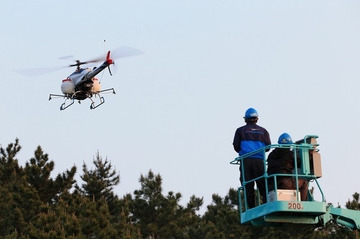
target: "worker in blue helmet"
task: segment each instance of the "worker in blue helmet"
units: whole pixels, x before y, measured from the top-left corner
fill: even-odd
[[[293,142],[291,137],[288,133],[284,133],[280,135],[278,140],[278,144],[292,144]]]
[[[296,180],[292,175],[294,171],[295,165],[295,156],[294,152],[290,146],[286,146],[287,145],[294,144],[291,137],[288,133],[284,133],[279,136],[278,144],[284,144],[284,146],[275,148],[269,155],[267,160],[268,162],[268,167],[267,171],[269,178],[268,180],[269,190],[270,191],[274,189],[274,177],[271,177],[271,175],[276,174],[289,174],[289,176],[277,176],[276,180],[278,189],[296,189]],[[298,178],[298,184],[300,193],[301,201],[306,201],[308,196],[308,182],[304,179]],[[297,154],[296,165],[297,168],[301,167],[301,161]]]
[[[241,156],[254,151],[271,144],[270,136],[267,130],[261,126],[257,125],[258,118],[259,116],[257,111],[253,107],[246,110],[244,118],[246,125],[240,127],[236,130],[233,142],[233,146],[235,151]],[[265,171],[264,163],[265,155],[263,151],[260,151],[255,154],[251,155],[244,159],[243,163],[244,173],[246,179],[244,179],[240,165],[240,180],[242,184],[244,180],[249,181],[264,175]],[[254,186],[255,182],[251,182],[246,184],[245,188],[246,192],[246,197],[249,209],[255,207],[255,195]],[[256,184],[259,190],[264,204],[266,201],[265,182],[264,177],[260,179],[256,180]]]

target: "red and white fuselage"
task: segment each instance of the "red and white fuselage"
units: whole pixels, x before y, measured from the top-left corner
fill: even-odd
[[[103,64],[98,67],[92,69],[90,68],[79,68],[68,77],[62,81],[61,90],[63,94],[70,97],[78,100],[82,100],[86,98],[90,97],[94,94],[101,92],[101,86],[99,80],[95,76],[108,67],[112,64],[114,64],[113,60],[110,57],[110,50],[107,54],[106,59]]]
[[[70,95],[74,94],[77,90],[78,89],[76,88],[86,81],[81,81],[83,80],[85,75],[91,72],[91,68],[88,68],[84,69],[80,69],[78,70],[62,81],[61,88],[62,93],[66,95]],[[92,93],[96,93],[101,91],[101,86],[99,81],[98,78],[94,77],[90,80],[87,80],[89,85],[91,84],[92,85],[90,90]]]

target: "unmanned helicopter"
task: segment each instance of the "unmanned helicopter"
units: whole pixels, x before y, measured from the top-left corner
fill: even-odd
[[[112,77],[110,66],[115,64],[114,59],[133,56],[143,54],[143,52],[134,48],[126,47],[121,47],[112,51],[108,51],[105,58],[103,57],[99,57],[88,61],[84,61],[76,60],[74,64],[71,64],[66,67],[76,67],[75,71],[62,81],[61,88],[62,94],[49,94],[49,100],[55,97],[61,97],[65,99],[64,103],[61,103],[60,110],[64,110],[74,104],[77,99],[80,104],[82,100],[89,99],[91,102],[90,109],[94,109],[98,107],[103,104],[105,100],[103,96],[101,96],[102,93],[111,92],[116,95],[114,88],[111,88],[102,90],[101,85],[99,79],[95,77],[101,72],[107,68]],[[87,64],[98,62],[102,62],[100,61],[104,61],[100,66],[91,68],[87,67],[83,68],[80,66]],[[17,71],[23,73],[28,73],[33,75],[34,71]],[[98,97],[100,101],[94,101]]]
[[[100,93],[111,92],[114,94],[117,92],[112,88],[101,90],[101,85],[99,81],[95,76],[101,72],[105,69],[108,68],[110,75],[113,75],[109,66],[115,63],[113,59],[117,58],[124,57],[132,56],[141,54],[142,52],[136,49],[131,48],[127,47],[123,47],[114,52],[116,53],[112,59],[111,54],[108,50],[105,61],[98,67],[90,68],[82,68],[79,66],[86,64],[100,61],[102,60],[98,58],[93,60],[82,62],[76,59],[76,63],[68,66],[71,67],[76,67],[76,71],[62,81],[61,90],[63,94],[62,95],[56,94],[49,94],[49,101],[54,97],[61,97],[65,98],[64,103],[60,106],[60,110],[64,110],[73,104],[76,99],[80,104],[82,100],[89,98],[91,102],[90,109],[94,109],[102,105],[105,101],[104,97],[101,96]],[[93,98],[99,97],[100,102],[96,103]],[[70,99],[70,104],[65,102]]]

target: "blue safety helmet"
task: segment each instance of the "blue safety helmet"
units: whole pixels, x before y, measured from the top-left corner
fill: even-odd
[[[291,144],[293,143],[292,139],[288,133],[285,133],[281,134],[278,140],[278,144]]]
[[[249,108],[245,113],[244,119],[245,117],[245,119],[254,118],[258,118],[258,112],[253,108]]]

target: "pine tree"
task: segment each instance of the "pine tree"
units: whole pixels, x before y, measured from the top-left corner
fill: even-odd
[[[86,184],[82,184],[82,188],[76,187],[79,191],[86,195],[87,197],[92,198],[96,201],[103,198],[107,201],[111,199],[113,195],[112,192],[114,186],[120,183],[120,175],[114,170],[112,165],[107,159],[103,160],[98,151],[96,157],[93,161],[95,166],[95,170],[88,170],[87,166],[84,162],[83,167],[83,174],[81,178]]]
[[[160,174],[155,175],[150,169],[147,176],[141,175],[140,180],[141,188],[134,191],[135,198],[130,200],[131,202],[131,214],[133,219],[133,223],[139,227],[143,238],[186,238],[194,235],[195,230],[199,224],[200,217],[195,214],[202,204],[202,200],[193,196],[187,207],[185,208],[179,205],[181,194],[170,191],[166,197],[162,193],[162,179]]]
[[[104,199],[100,199],[96,201],[92,200],[86,197],[83,200],[84,202],[79,210],[78,214],[80,218],[82,232],[86,238],[93,238],[102,239],[117,238],[117,230],[113,228],[112,224],[110,221],[111,217],[109,211],[107,203]]]
[[[110,216],[110,221],[115,229],[117,230],[117,238],[128,239],[141,238],[140,230],[132,221],[132,216],[130,212],[131,198],[131,194],[126,194],[121,200],[116,195],[112,197],[111,201],[108,201],[108,204],[111,217]]]
[[[347,209],[358,210],[360,210],[360,194],[357,192],[356,191],[353,195],[353,199],[352,201],[348,200],[345,205]]]
[[[0,146],[0,203],[0,238],[17,237],[15,238],[23,237],[27,237],[29,229],[29,223],[35,219],[41,204],[38,196],[36,192],[27,182],[24,170],[18,163],[16,156],[21,148],[21,147],[17,138],[14,143],[10,143],[6,149]]]
[[[207,206],[207,210],[202,218],[202,234],[201,238],[251,238],[250,233],[250,226],[241,225],[239,219],[238,202],[237,191],[234,189],[230,189],[227,195],[223,198],[217,194],[213,194],[212,198],[213,202],[211,205]]]
[[[8,144],[7,148],[0,147],[0,155],[1,153],[0,162],[0,180],[2,184],[5,184],[16,180],[19,176],[23,175],[23,169],[19,166],[18,161],[16,158],[16,156],[21,149],[21,147],[19,144],[19,140],[17,139],[16,138],[15,143],[12,143]]]
[[[80,217],[82,232],[86,238],[119,238],[119,230],[112,225],[117,223],[112,221],[118,219],[109,212],[117,213],[119,211],[111,210],[109,206],[115,207],[117,199],[113,192],[113,186],[117,185],[120,181],[120,176],[113,168],[112,164],[106,159],[104,161],[98,152],[93,162],[95,166],[95,170],[89,170],[85,162],[83,165],[83,175],[80,176],[85,183],[80,187],[76,185],[76,191],[72,194],[77,196],[79,200],[81,198],[82,203],[80,205],[81,207],[76,211],[76,215]]]
[[[83,202],[79,201],[76,194],[64,193],[55,203],[51,204],[43,204],[40,212],[37,217],[35,221],[31,222],[32,227],[28,237],[32,238],[84,238],[81,227],[81,220],[79,216],[79,206],[82,206]]]
[[[72,167],[70,171],[68,170],[62,174],[58,174],[55,180],[50,178],[51,173],[54,169],[55,162],[48,160],[48,154],[44,154],[42,149],[39,145],[34,153],[34,157],[29,160],[31,161],[26,163],[25,170],[29,184],[37,190],[41,200],[45,203],[52,203],[58,196],[67,191],[71,189],[74,183],[75,183],[74,176],[76,172],[76,166]]]

